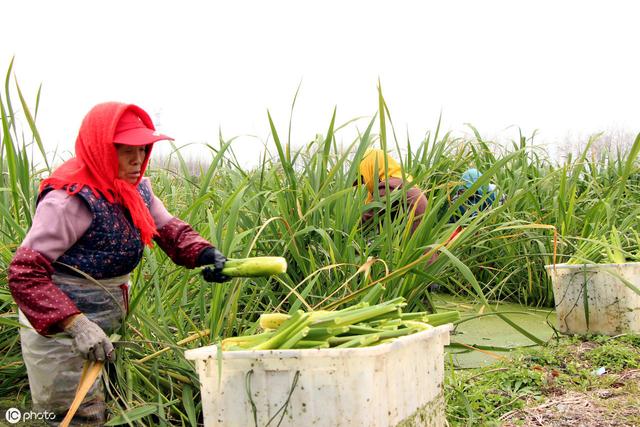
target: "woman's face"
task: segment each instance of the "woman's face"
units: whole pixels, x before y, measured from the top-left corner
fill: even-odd
[[[140,176],[143,162],[146,156],[148,145],[144,146],[133,146],[121,144],[115,144],[118,156],[118,178],[119,178],[133,184],[137,182]]]

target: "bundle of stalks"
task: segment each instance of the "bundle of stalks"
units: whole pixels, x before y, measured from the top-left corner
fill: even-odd
[[[259,325],[265,331],[258,334],[227,338],[221,342],[222,350],[249,350],[339,348],[364,347],[389,342],[399,337],[412,334],[461,319],[458,311],[452,311],[430,314],[425,312],[403,313],[402,309],[406,304],[402,296],[373,306],[363,302],[341,310],[331,311],[319,311],[305,312],[299,309],[291,315],[279,313],[267,313],[260,316]]]

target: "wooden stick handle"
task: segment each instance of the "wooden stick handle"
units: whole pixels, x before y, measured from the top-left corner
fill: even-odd
[[[68,427],[82,401],[98,376],[105,362],[94,362],[86,361],[83,367],[83,369],[76,393],[73,401],[65,417],[59,427]]]

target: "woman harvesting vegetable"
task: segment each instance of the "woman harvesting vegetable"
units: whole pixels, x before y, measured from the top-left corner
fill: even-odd
[[[472,210],[471,217],[476,216],[478,212],[486,210],[493,206],[496,201],[498,191],[496,184],[490,183],[489,184],[481,186],[471,195],[468,198],[463,204],[459,206],[458,211],[455,216],[450,219],[450,222],[455,222],[459,217],[464,215],[467,210]],[[452,204],[477,182],[482,176],[481,172],[474,168],[469,168],[461,176],[461,184],[455,188],[455,193],[451,200]],[[504,203],[505,199],[504,194],[499,200],[499,204]]]
[[[408,175],[403,176],[401,166],[390,156],[380,149],[370,149],[365,154],[359,165],[360,179],[353,184],[365,183],[368,193],[367,204],[379,198],[384,198],[387,193],[387,188],[391,195],[412,181],[412,177]],[[406,212],[413,216],[412,233],[417,228],[421,221],[427,205],[427,201],[422,191],[416,187],[406,189],[406,204],[402,203]],[[362,214],[363,225],[370,222],[376,214],[380,215],[384,212],[371,209]],[[397,215],[401,200],[395,200],[392,205],[392,216]]]
[[[10,264],[8,279],[11,292],[19,308],[23,359],[27,369],[34,408],[64,415],[74,397],[85,359],[111,362],[116,355],[108,336],[120,327],[128,309],[129,274],[141,260],[144,246],[151,246],[153,239],[176,264],[190,268],[210,264],[205,278],[209,281],[222,282],[230,279],[222,273],[226,258],[186,223],[171,215],[152,191],[149,179],[143,178],[154,142],[171,138],[156,132],[148,113],[134,105],[111,102],[97,105],[84,117],[76,142],[76,156],[63,164],[41,183],[33,224]],[[100,424],[104,422],[106,406],[100,380],[93,385],[73,419]]]

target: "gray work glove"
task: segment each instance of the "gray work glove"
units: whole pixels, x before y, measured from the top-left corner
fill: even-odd
[[[101,327],[87,318],[84,314],[80,314],[72,320],[70,324],[65,327],[65,332],[69,333],[73,338],[73,345],[81,354],[85,358],[92,361],[115,361],[115,354],[113,345]]]

